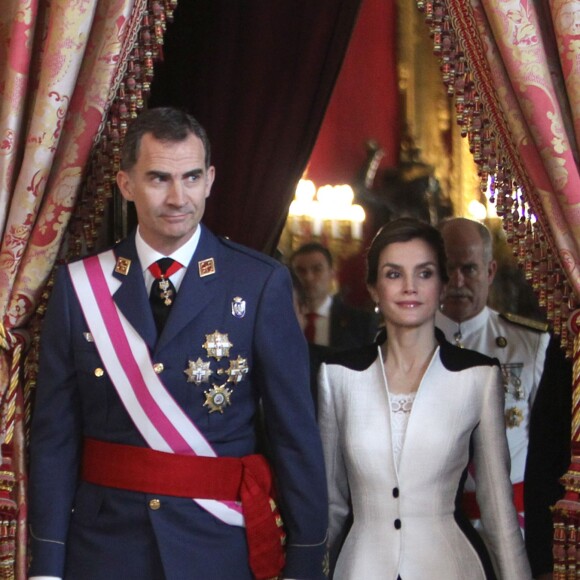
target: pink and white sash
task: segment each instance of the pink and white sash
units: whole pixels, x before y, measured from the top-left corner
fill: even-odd
[[[207,440],[173,398],[154,370],[148,346],[118,308],[112,297],[122,283],[111,275],[115,267],[116,259],[112,250],[68,265],[75,291],[101,359],[122,402],[139,432],[152,449],[165,452],[213,457],[217,455]],[[244,526],[241,503],[208,499],[193,499],[202,507],[219,519],[231,525]]]

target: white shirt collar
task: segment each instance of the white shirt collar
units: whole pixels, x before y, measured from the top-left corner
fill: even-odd
[[[135,238],[136,249],[142,268],[144,274],[148,270],[149,266],[158,260],[166,256],[156,251],[143,240],[138,226]],[[174,252],[167,256],[179,262],[183,266],[187,268],[198,245],[201,234],[201,225],[198,225],[194,234],[184,245]]]
[[[324,301],[316,311],[316,312],[319,316],[329,318],[330,316],[330,312],[332,304],[332,296],[328,295]]]

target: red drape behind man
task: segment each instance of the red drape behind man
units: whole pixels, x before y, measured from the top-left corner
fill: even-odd
[[[355,23],[361,0],[205,0],[181,2],[175,14],[175,22],[166,30],[165,63],[157,68],[149,106],[170,105],[183,107],[194,115],[207,129],[213,148],[212,159],[217,175],[204,220],[214,232],[268,253],[275,248],[295,186],[305,167],[313,147]]]

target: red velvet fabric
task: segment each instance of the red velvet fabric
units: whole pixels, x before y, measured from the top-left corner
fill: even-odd
[[[322,125],[311,156],[308,168],[308,177],[318,186],[329,184],[353,183],[366,159],[365,143],[370,139],[375,139],[384,150],[385,154],[379,166],[379,176],[382,169],[396,166],[398,162],[400,135],[400,103],[397,73],[397,21],[396,2],[392,0],[364,0]]]

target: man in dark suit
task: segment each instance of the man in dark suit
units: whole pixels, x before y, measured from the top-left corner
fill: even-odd
[[[341,350],[365,345],[373,341],[377,331],[377,318],[371,313],[354,308],[344,303],[339,296],[332,293],[335,276],[332,256],[329,250],[321,244],[313,242],[302,245],[290,258],[290,266],[302,284],[305,298],[304,313],[305,322],[304,333],[309,343]]]
[[[158,580],[165,579],[244,580],[277,577],[322,579],[327,523],[327,505],[323,458],[309,391],[307,348],[293,312],[288,269],[268,257],[215,236],[200,223],[215,175],[206,134],[194,118],[173,108],[147,110],[131,124],[125,139],[117,182],[123,196],[135,204],[139,225],[135,233],[111,250],[60,268],[43,329],[38,387],[32,429],[30,483],[31,577],[76,580]],[[274,470],[256,453],[256,411],[262,402]],[[278,500],[285,528],[281,524],[274,497]]]

